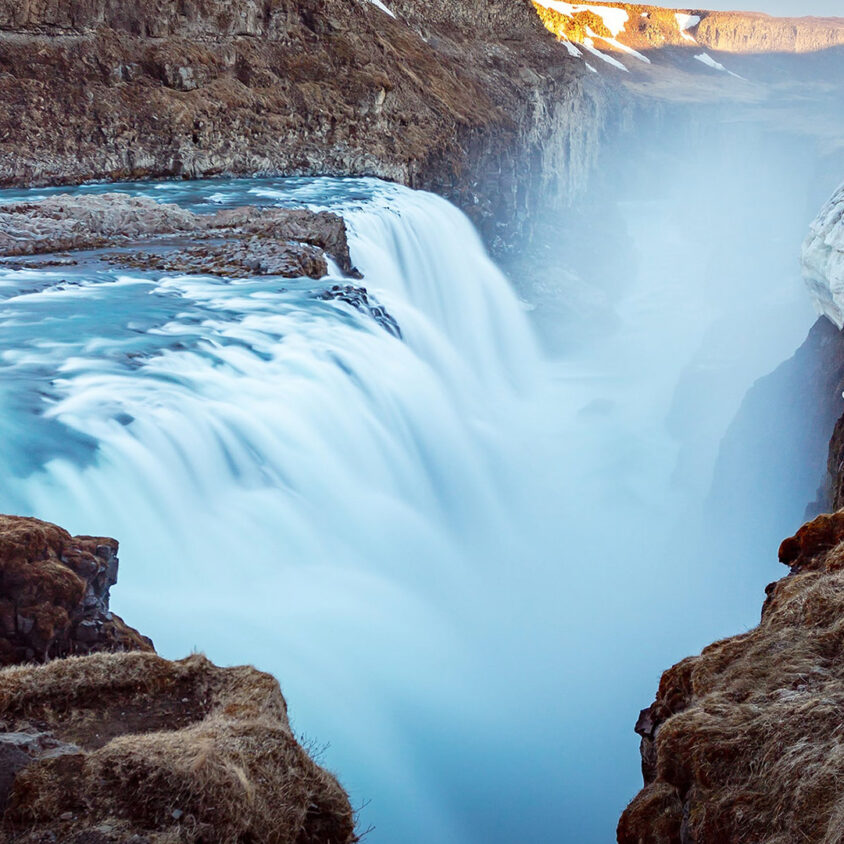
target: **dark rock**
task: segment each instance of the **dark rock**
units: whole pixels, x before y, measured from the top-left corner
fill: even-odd
[[[365,288],[351,285],[334,285],[317,294],[318,299],[340,301],[349,305],[362,313],[367,313],[387,332],[400,339],[402,338],[401,330],[396,320],[379,304],[372,300]]]
[[[116,193],[93,196],[56,196],[39,202],[6,205],[0,208],[0,255],[51,253],[60,250],[87,250],[131,244],[145,246],[144,251],[112,253],[105,258],[113,263],[148,270],[228,276],[272,275],[321,278],[328,272],[326,254],[335,260],[345,273],[359,277],[351,262],[344,219],[332,213],[293,209],[244,207],[197,215],[174,205]]]
[[[152,650],[151,642],[126,625],[109,611],[109,591],[118,577],[117,543],[113,540],[91,537],[72,537],[60,528],[34,519],[0,516],[0,665],[32,661],[45,661],[56,657],[97,651]]]
[[[8,800],[17,772],[26,766],[32,761],[30,756],[17,746],[4,742],[4,737],[0,734],[0,813],[5,810]]]

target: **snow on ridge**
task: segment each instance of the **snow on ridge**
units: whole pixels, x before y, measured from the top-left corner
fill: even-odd
[[[395,13],[390,10],[381,0],[369,0],[370,3],[375,6],[382,11],[394,18],[396,18]]]
[[[742,79],[739,75],[729,70],[722,64],[716,60],[704,51],[703,53],[693,56],[696,60],[713,69],[718,71],[727,73],[735,78]]]
[[[819,314],[826,316],[840,329],[844,328],[844,186],[843,184],[823,208],[811,226],[802,251],[803,275]]]
[[[628,46],[622,43],[615,38],[609,38],[595,34],[590,28],[587,28],[587,34],[593,39],[600,39],[611,45],[617,49],[634,57],[646,64],[652,64],[651,60],[643,54]]]
[[[606,63],[611,65],[625,72],[629,73],[628,68],[621,62],[595,48],[592,38],[585,38],[581,45],[592,54]]]
[[[582,57],[583,53],[581,51],[574,43],[569,40],[561,37],[557,39],[566,49],[570,57]]]
[[[687,31],[696,26],[701,22],[701,17],[684,13],[676,13],[675,16],[680,33],[682,38],[693,43],[697,43],[695,38]]]
[[[585,4],[573,4],[559,0],[535,0],[539,5],[568,17],[573,17],[576,13],[591,12],[600,17],[614,39],[625,30],[625,26],[629,18],[628,12],[624,9],[612,7],[596,6]]]

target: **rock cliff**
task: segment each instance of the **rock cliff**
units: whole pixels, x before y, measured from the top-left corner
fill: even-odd
[[[844,810],[838,782],[844,774],[844,756],[840,754],[841,706],[844,701],[844,668],[840,659],[844,606],[841,601],[844,558],[844,339],[841,330],[841,258],[844,252],[842,188],[820,212],[803,247],[804,275],[821,317],[794,358],[754,387],[724,445],[721,462],[748,479],[744,494],[764,497],[764,509],[781,506],[775,490],[784,471],[804,471],[808,484],[822,483],[819,501],[809,507],[836,511],[816,517],[780,546],[779,560],[790,568],[788,576],[768,586],[760,625],[747,633],[709,646],[700,656],[686,659],[663,674],[655,701],[638,719],[645,786],[623,814],[618,829],[619,844],[659,844],[721,841],[784,844],[796,841],[831,842],[840,841]],[[755,453],[740,454],[737,444],[750,442],[748,425],[775,431]],[[796,454],[800,467],[784,463],[790,451]],[[795,430],[807,441],[794,441]]]
[[[840,752],[841,707],[844,702],[844,669],[840,661],[844,590],[844,513],[817,518],[781,546],[780,560],[791,568],[791,575],[768,587],[761,625],[748,633],[711,645],[700,656],[684,660],[663,675],[656,700],[639,718],[645,787],[622,816],[618,831],[619,844],[764,841],[770,844],[792,844],[797,841],[831,842],[840,840],[844,803],[837,784],[844,775],[844,756]]]
[[[108,611],[108,596],[117,574],[117,542],[108,538],[73,537],[57,526],[35,520],[0,515],[0,660],[5,667],[0,670],[0,840],[7,842],[76,842],[80,844],[160,844],[208,841],[259,841],[271,844],[349,844],[356,841],[355,818],[344,791],[333,776],[319,767],[296,740],[289,725],[285,701],[274,678],[249,667],[219,669],[199,654],[174,663],[155,655],[151,643]]]
[[[524,209],[580,185],[594,155],[607,104],[596,87],[583,85],[584,74],[542,28],[528,0],[497,0],[479,5],[396,1],[389,14],[368,0],[206,0],[175,4],[148,0],[128,5],[105,0],[73,0],[67,3],[5,1],[0,7],[0,94],[6,106],[0,116],[0,183],[8,185],[75,183],[88,179],[209,176],[224,173],[373,175],[439,191],[472,213],[491,241],[508,226],[515,232],[527,223]]]
[[[109,589],[116,583],[118,570],[117,544],[112,538],[72,537],[61,528],[37,520],[0,516],[0,666],[27,662],[45,662],[52,658],[100,651],[153,650],[152,643],[109,611]]]

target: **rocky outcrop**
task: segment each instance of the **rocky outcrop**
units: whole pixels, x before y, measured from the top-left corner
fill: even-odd
[[[685,660],[663,674],[655,702],[639,717],[645,787],[624,813],[617,832],[620,844],[672,844],[676,842],[763,841],[773,844],[791,844],[796,841],[830,842],[840,840],[844,803],[838,783],[844,774],[844,755],[840,754],[841,708],[844,703],[844,667],[840,659],[844,612],[844,512],[819,517],[782,544],[779,559],[791,569],[790,575],[769,587],[760,625],[751,632],[708,646],[700,656]]]
[[[71,537],[65,530],[38,520],[4,516],[0,518],[0,659],[5,667],[0,669],[0,840],[9,843],[75,842],[79,844],[170,844],[174,842],[259,841],[271,844],[350,844],[356,840],[354,815],[345,792],[333,776],[319,767],[295,739],[289,724],[285,702],[276,679],[253,668],[217,668],[199,654],[174,663],[155,655],[151,643],[108,611],[108,593],[117,576],[117,543],[109,538]]]
[[[275,679],[252,668],[217,668],[199,654],[174,663],[150,653],[125,653],[58,660],[41,667],[8,668],[0,672],[0,774],[0,836],[4,841],[31,843],[48,841],[149,844],[210,841],[258,841],[270,844],[345,844],[356,841],[354,816],[346,795],[336,779],[317,765],[295,739],[287,717],[286,704]]]
[[[144,245],[144,251],[103,254],[104,260],[145,269],[182,272],[211,273],[222,276],[267,275],[320,278],[327,273],[326,254],[336,261],[344,273],[358,275],[351,264],[344,220],[335,214],[308,210],[246,207],[222,210],[214,214],[195,214],[176,205],[117,193],[93,195],[60,195],[37,202],[0,206],[0,257],[18,256]]]
[[[413,0],[391,3],[392,16],[368,0],[202,0],[176,4],[145,0],[130,6],[102,0],[74,0],[68,3],[5,3],[0,11],[0,95],[5,105],[0,120],[0,184],[73,183],[94,178],[196,177],[227,173],[374,175],[441,192],[469,211],[491,240],[526,224],[525,206],[543,195],[557,196],[559,187],[582,186],[607,110],[598,88],[584,87],[583,74],[543,29],[528,0],[502,0],[481,4],[423,3]]]
[[[39,520],[0,516],[0,666],[28,662],[44,662],[56,657],[105,651],[153,650],[151,641],[128,626],[109,610],[109,591],[118,579],[117,543],[112,538],[72,537],[62,529]]]

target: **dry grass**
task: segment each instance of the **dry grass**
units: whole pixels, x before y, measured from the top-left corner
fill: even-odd
[[[844,555],[844,512],[815,520],[782,545],[781,560],[791,566],[793,573],[770,588],[761,623],[752,632],[711,645],[698,657],[686,660],[664,674],[657,698],[649,712],[656,729],[644,731],[643,755],[655,754],[655,768],[651,780],[628,808],[619,825],[619,841],[625,844],[652,842],[765,842],[769,844],[796,844],[801,841],[836,844],[844,838]]]
[[[280,687],[273,678],[250,667],[219,669],[199,654],[175,663],[147,653],[95,655],[54,661],[44,666],[7,668],[0,673],[0,718],[15,728],[38,727],[80,747],[80,753],[38,761],[19,773],[1,832],[11,840],[36,841],[30,836],[52,832],[60,842],[93,829],[106,836],[101,841],[124,841],[136,833],[156,842],[266,842],[270,844],[344,844],[355,841],[353,814],[346,795],[334,777],[317,766],[292,736]]]

